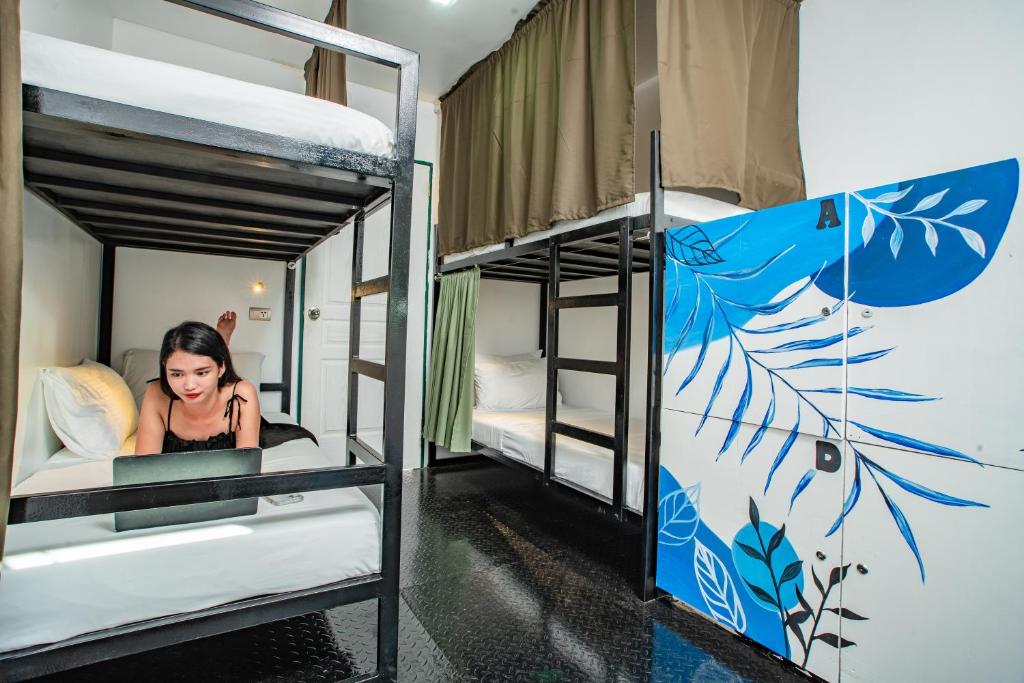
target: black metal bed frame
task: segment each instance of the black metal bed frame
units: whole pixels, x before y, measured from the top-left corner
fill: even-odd
[[[436,444],[429,444],[428,466],[448,465],[484,456],[501,463],[530,473],[553,491],[587,505],[622,522],[641,525],[643,544],[641,596],[645,601],[655,597],[656,555],[662,361],[664,230],[682,222],[665,215],[660,158],[660,131],[651,131],[651,209],[647,215],[619,218],[526,242],[507,242],[505,248],[448,262],[438,257],[435,269],[439,275],[479,266],[482,278],[539,284],[540,288],[540,344],[548,361],[547,365],[544,467],[540,469],[473,441],[475,455],[438,459]],[[630,338],[633,274],[650,271],[649,340],[643,511],[639,514],[625,506],[629,405]],[[559,370],[604,374],[615,377],[614,435],[596,432],[557,420],[557,379]],[[567,308],[616,307],[616,361],[600,361],[560,357],[558,352],[559,312]],[[555,439],[561,435],[613,451],[613,489],[611,499],[554,475]],[[617,276],[617,290],[611,293],[560,297],[560,282]],[[440,286],[435,282],[434,311]]]
[[[377,671],[358,680],[397,680],[399,568],[409,254],[419,55],[413,52],[248,0],[166,0],[177,4],[395,69],[398,73],[395,157],[378,157],[31,86],[23,85],[25,184],[103,244],[100,356],[109,364],[114,264],[117,246],[272,259],[287,263],[284,378],[280,384],[261,385],[261,391],[282,390],[284,408],[290,404],[291,321],[294,316],[294,262],[353,220],[359,237],[355,258],[359,258],[364,217],[391,201],[389,275],[370,282],[352,281],[353,308],[367,293],[389,293],[384,365],[352,359],[349,390],[360,373],[386,383],[383,454],[349,440],[347,466],[132,486],[120,486],[12,497],[8,521],[14,524],[186,504],[358,486],[381,486],[382,547],[380,573],[304,590],[256,597],[205,609],[110,628],[47,645],[0,653],[0,680],[20,680],[359,601],[377,599]],[[370,464],[352,465],[352,452],[369,456]],[[358,318],[352,332],[358,337]]]

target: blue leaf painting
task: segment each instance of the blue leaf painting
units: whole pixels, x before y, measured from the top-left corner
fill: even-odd
[[[948,457],[973,463],[983,467],[981,462],[961,452],[939,445],[933,444],[910,437],[868,426],[852,420],[850,422],[867,433],[885,441],[911,449]]]
[[[694,564],[694,575],[708,611],[716,620],[737,632],[742,633],[746,630],[746,615],[740,599],[726,566],[718,556],[700,541],[695,541]]]
[[[794,504],[797,498],[807,487],[811,482],[818,471],[812,467],[805,473],[796,486],[792,495],[789,507],[789,512],[791,513]]]
[[[782,370],[790,370],[803,369],[817,367],[829,367],[842,366],[844,362],[842,358],[816,358],[779,369]],[[883,357],[892,351],[895,347],[851,356],[846,359],[846,364],[856,364],[868,362]]]
[[[840,300],[831,308],[828,315],[819,314],[802,318],[798,320],[763,328],[753,328],[740,327],[739,330],[749,334],[771,334],[794,329],[798,329],[814,325],[827,320],[839,310],[845,302]]]
[[[789,540],[783,537],[772,553],[770,559],[771,571],[766,563],[749,555],[740,548],[739,544],[765,551],[769,540],[779,532],[779,528],[760,520],[758,527],[760,531],[760,539],[752,524],[747,524],[737,532],[732,545],[733,563],[748,592],[758,605],[769,611],[776,611],[776,606],[772,604],[776,599],[776,586],[782,609],[790,609],[798,603],[796,589],[803,590],[803,576],[801,572],[784,582],[780,580],[787,568],[800,560]]]
[[[749,225],[752,219],[748,219],[743,222],[734,230],[722,237],[714,241],[713,245],[716,250],[722,249],[720,248],[730,241]]]
[[[665,364],[664,373],[667,373],[672,361],[683,345],[697,318],[701,305],[701,291],[699,287],[696,292],[694,305],[682,327]],[[714,314],[712,311],[712,318]]]
[[[699,434],[709,415],[714,403],[721,391],[727,373],[731,363],[733,352],[733,337],[729,336],[729,349],[727,357],[717,376],[711,395],[697,428],[695,434]]]
[[[902,511],[880,486],[879,490],[902,535],[916,558],[919,568],[922,582],[925,582],[925,571],[922,559],[915,538],[907,520]]]
[[[829,537],[837,531],[841,525],[844,518],[852,511],[860,497],[862,487],[861,478],[861,462],[860,458],[856,458],[854,480],[850,490],[844,503],[843,509],[833,525],[824,536]]]
[[[703,273],[703,277],[730,280],[745,280],[755,278],[776,262],[795,247],[790,246],[767,261],[757,266],[750,268],[733,271],[728,271],[716,273]]]
[[[675,490],[667,494],[659,501],[658,512],[659,528],[658,543],[670,546],[681,546],[691,541],[696,533],[700,520],[699,506],[700,502],[700,483],[688,487]]]
[[[696,226],[690,226],[683,230],[670,232],[666,247],[668,256],[689,266],[703,266],[716,264],[724,261],[700,227]]]
[[[735,301],[719,296],[718,299],[723,302],[742,310],[749,311],[759,315],[773,315],[779,313],[795,301],[813,285],[827,264],[823,264],[821,268],[802,286],[795,292],[779,301],[759,304],[749,304]]]
[[[766,493],[777,470],[786,458],[797,438],[800,422],[800,408],[798,402],[797,407],[796,421],[793,428],[776,457],[769,470],[764,488],[764,493]]]
[[[750,403],[753,389],[753,378],[750,363],[749,356],[744,354],[745,367],[746,371],[746,384],[732,416],[732,421],[725,439],[722,446],[719,451],[718,455],[721,456],[729,447],[735,438],[739,430],[741,422]]]
[[[773,375],[768,375],[770,381],[771,395],[768,407],[761,422],[744,451],[740,459],[741,465],[762,440],[769,426],[773,422],[775,415],[775,404],[776,398]]]
[[[891,389],[881,388],[847,387],[846,392],[850,394],[878,400],[901,402],[925,402],[939,400],[938,397],[933,397]],[[804,389],[805,393],[843,394],[843,387],[830,387],[815,389]]]
[[[688,376],[684,379],[675,393],[677,395],[695,378],[703,364],[714,331],[715,313],[713,309],[709,317],[708,322],[703,335],[703,341],[696,361]]]
[[[943,505],[954,507],[974,507],[989,508],[988,504],[973,501],[948,495],[908,480],[903,477],[892,472],[868,458],[861,456],[868,468],[881,474],[905,490],[915,495]]]

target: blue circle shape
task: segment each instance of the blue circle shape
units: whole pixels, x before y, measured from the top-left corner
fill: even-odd
[[[748,594],[760,606],[772,612],[778,612],[777,608],[760,596],[751,586],[759,588],[774,599],[777,587],[782,607],[787,610],[799,603],[796,594],[797,589],[803,592],[803,570],[793,579],[781,583],[781,579],[786,568],[799,559],[791,543],[785,537],[771,555],[771,571],[765,562],[752,556],[737,545],[741,543],[764,555],[770,540],[779,529],[762,521],[759,526],[761,539],[749,523],[737,533],[733,541],[731,549],[734,564]]]

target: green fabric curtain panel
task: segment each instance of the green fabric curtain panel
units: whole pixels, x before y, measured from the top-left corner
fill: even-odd
[[[424,431],[424,438],[455,452],[471,451],[472,419],[474,400],[475,326],[480,277],[479,268],[445,275],[441,278],[432,345]]]
[[[587,218],[602,210],[634,199],[634,0],[552,0],[516,29],[509,41],[476,66],[441,102],[442,118],[439,173],[439,254],[444,255],[546,229],[554,220]]]
[[[2,560],[11,486],[17,403],[22,271],[22,214],[23,192],[22,159],[22,122],[19,0],[0,0],[0,558]]]
[[[741,205],[755,210],[805,199],[804,179],[797,126],[798,18],[800,3],[796,0],[657,0],[658,69],[662,136],[662,171],[664,187],[716,187],[739,193]]]
[[[344,54],[318,47],[314,47],[312,54],[304,66],[306,90],[305,95],[323,99],[343,105],[347,105],[346,58]],[[333,0],[330,11],[323,22],[342,29],[347,28],[347,0]]]

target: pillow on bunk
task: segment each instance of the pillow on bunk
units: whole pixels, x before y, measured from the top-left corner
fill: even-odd
[[[499,355],[475,353],[475,368],[477,372],[483,371],[488,372],[492,372],[497,371],[511,363],[540,359],[543,354],[543,350],[538,350],[526,353],[505,356]]]
[[[504,410],[527,410],[544,408],[546,404],[546,388],[547,366],[545,359],[534,357],[530,353],[530,357],[518,360],[507,360],[503,362],[490,362],[478,363],[475,372],[476,407],[481,410],[491,411]],[[560,394],[557,403],[562,403]]]
[[[159,377],[159,354],[158,350],[138,349],[129,349],[124,352],[123,361],[122,376],[130,389],[137,406],[140,410],[149,380]],[[258,389],[261,382],[261,369],[264,356],[257,352],[232,352],[232,358],[236,372],[241,377],[249,381]]]
[[[124,443],[137,429],[138,413],[128,386],[116,372],[104,365],[86,359],[78,366],[66,368],[42,368],[40,372],[47,414],[52,428],[68,450],[84,458],[103,459],[118,455]]]

